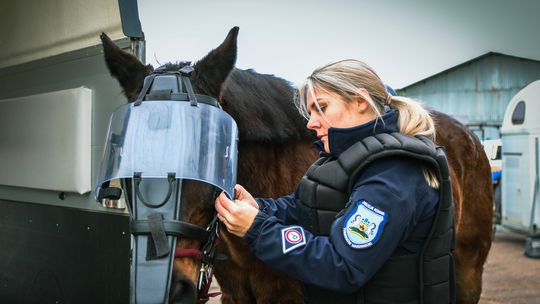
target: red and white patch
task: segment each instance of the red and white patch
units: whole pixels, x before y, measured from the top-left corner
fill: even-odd
[[[285,232],[285,237],[287,241],[293,244],[297,244],[301,242],[303,239],[303,237],[301,233],[295,229],[292,229]]]
[[[282,235],[282,245],[284,254],[304,245],[306,243],[305,239],[305,235],[302,227],[296,226],[293,226],[282,229],[281,233]]]

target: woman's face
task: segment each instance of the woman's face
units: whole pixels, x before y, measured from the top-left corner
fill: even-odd
[[[308,93],[307,103],[307,107],[310,113],[310,118],[307,124],[307,128],[316,132],[318,138],[323,142],[325,152],[330,153],[328,138],[328,130],[330,127],[339,128],[350,128],[370,121],[376,118],[376,115],[370,107],[366,99],[371,99],[366,89],[359,93],[359,97],[351,102],[346,102],[342,97],[337,94],[327,92],[320,90],[314,89],[316,101],[320,107],[320,112],[315,103],[314,97]]]

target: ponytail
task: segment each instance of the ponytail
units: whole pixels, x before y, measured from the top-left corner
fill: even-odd
[[[390,106],[398,112],[399,121],[398,122],[399,131],[404,134],[412,136],[421,135],[425,136],[434,141],[435,139],[435,127],[433,119],[427,110],[418,102],[406,97],[396,96],[392,96]]]

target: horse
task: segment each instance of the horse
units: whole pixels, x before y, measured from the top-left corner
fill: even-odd
[[[238,26],[230,30],[222,43],[193,65],[195,70],[190,77],[195,92],[215,97],[225,111],[236,120],[239,130],[239,155],[237,181],[244,186],[256,197],[276,197],[292,193],[305,171],[318,157],[319,153],[313,148],[314,135],[305,128],[306,121],[298,112],[292,101],[295,89],[288,81],[274,76],[236,68]],[[436,143],[445,147],[451,172],[452,188],[455,205],[455,234],[456,291],[458,303],[475,303],[479,301],[482,285],[482,270],[491,246],[492,228],[492,198],[490,166],[478,138],[462,124],[444,113],[431,111],[436,124]],[[221,288],[223,303],[303,303],[303,295],[300,283],[259,261],[249,249],[243,240],[232,235],[222,226],[218,250],[229,258],[214,261],[214,271]],[[141,89],[144,78],[154,70],[152,66],[143,64],[134,56],[118,48],[104,33],[102,37],[105,61],[112,76],[118,80],[128,100],[133,101]],[[174,268],[175,278],[171,290],[171,301],[175,303],[194,303],[193,295],[181,297],[184,292],[195,292],[191,286],[195,283],[200,260],[189,257],[175,258]],[[197,200],[189,200],[192,211],[186,220],[202,226],[210,222],[215,195],[210,191],[200,192],[194,187],[193,194]],[[179,239],[176,248],[198,248],[198,241]],[[165,65],[170,70],[178,69],[192,63],[186,62]]]

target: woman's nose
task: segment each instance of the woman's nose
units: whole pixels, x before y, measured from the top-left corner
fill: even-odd
[[[316,115],[310,115],[309,119],[307,123],[307,128],[311,130],[315,130],[316,128],[320,127],[320,125],[319,120],[314,117]]]

